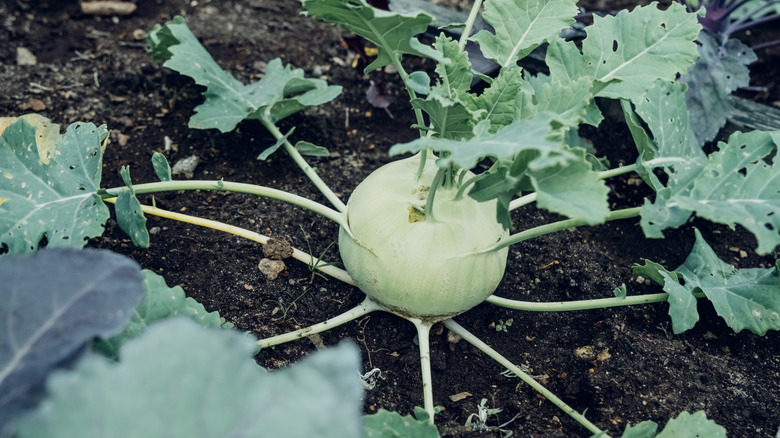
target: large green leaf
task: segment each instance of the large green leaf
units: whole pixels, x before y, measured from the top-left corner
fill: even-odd
[[[557,38],[563,28],[567,28],[574,23],[574,17],[578,12],[575,0],[486,0],[482,16],[486,22],[493,26],[495,34],[483,29],[471,38],[479,44],[484,56],[494,61],[503,67],[513,65],[541,44]]]
[[[44,237],[48,240],[48,247],[82,247],[88,238],[99,236],[104,232],[103,224],[109,217],[109,211],[97,193],[101,179],[102,143],[108,135],[105,125],[98,127],[88,123],[73,123],[56,146],[57,152],[50,157],[47,164],[42,163],[36,143],[36,130],[23,119],[6,128],[0,139],[0,245],[6,244],[10,254],[34,252]]]
[[[307,107],[322,104],[332,100],[341,92],[341,87],[328,85],[323,79],[304,78],[304,70],[283,66],[279,58],[271,60],[262,79],[246,86],[219,66],[188,28],[183,17],[176,17],[164,26],[156,26],[150,33],[148,39],[152,55],[166,61],[163,65],[191,78],[198,84],[206,87],[204,103],[195,108],[195,113],[188,122],[190,127],[200,129],[217,129],[223,132],[232,131],[243,119],[264,119],[273,123]]]
[[[391,64],[403,54],[408,54],[437,59],[443,59],[438,51],[419,42],[415,36],[425,32],[434,19],[430,16],[421,12],[413,14],[402,14],[382,10],[372,7],[364,0],[303,0],[303,4],[307,14],[313,15],[326,22],[339,24],[376,45],[378,50],[378,57],[364,69],[366,73]]]
[[[20,425],[18,438],[75,437],[81,438],[121,436],[127,438],[167,437],[172,438],[261,436],[274,437],[355,438],[360,436],[361,385],[358,378],[359,356],[355,347],[346,345],[313,354],[290,368],[270,373],[257,366],[252,357],[255,341],[239,332],[204,328],[185,318],[176,318],[151,326],[143,336],[123,345],[118,365],[97,354],[86,355],[72,371],[55,374],[48,381],[49,396],[32,415],[25,418]]]
[[[44,386],[45,379],[53,370],[67,365],[84,350],[84,346],[97,336],[112,336],[120,332],[130,318],[143,293],[142,282],[139,266],[128,258],[103,250],[82,250],[70,248],[42,249],[36,255],[17,255],[4,258],[0,263],[0,318],[2,325],[0,332],[0,437],[10,436],[21,412],[33,406],[45,395]]]
[[[437,85],[432,88],[430,94],[424,99],[414,99],[410,102],[414,108],[419,108],[429,115],[429,122],[439,138],[452,139],[457,140],[469,138],[473,135],[474,120],[479,113],[466,108],[461,101],[457,97],[453,98],[448,97],[446,89],[441,85]]]
[[[99,341],[92,347],[110,357],[118,357],[119,349],[127,340],[141,336],[152,323],[178,316],[186,316],[201,325],[209,328],[232,327],[232,324],[226,322],[216,311],[208,313],[203,305],[192,298],[186,297],[182,288],[178,286],[168,287],[163,277],[148,270],[143,270],[143,285],[145,293],[143,299],[135,310],[132,317],[122,332],[110,338]]]
[[[493,131],[509,125],[518,118],[532,119],[536,114],[518,114],[518,99],[529,98],[533,94],[533,90],[528,83],[523,80],[521,68],[516,66],[501,69],[495,80],[478,96],[470,95],[467,105],[471,111],[480,111],[479,120],[489,120]]]
[[[459,48],[458,42],[442,34],[435,39],[434,48],[440,52],[442,58],[449,62],[438,62],[435,70],[439,77],[439,82],[448,92],[448,97],[454,98],[470,91],[473,76],[471,64],[467,53]]]
[[[562,80],[566,77],[573,79],[585,76],[607,84],[599,93],[600,97],[625,98],[637,103],[657,79],[673,80],[677,74],[686,72],[698,56],[697,46],[694,42],[700,30],[695,14],[686,13],[683,6],[674,3],[662,12],[656,5],[637,7],[631,11],[623,10],[616,15],[603,17],[595,16],[593,25],[587,28],[587,38],[583,41],[581,54],[573,42],[554,40],[548,52],[547,61],[552,76]]]
[[[670,308],[669,312],[672,319],[674,332],[679,333],[691,328],[699,318],[693,294],[701,292],[711,301],[716,311],[735,332],[746,329],[763,336],[767,330],[780,330],[780,260],[774,268],[761,269],[757,268],[737,269],[719,259],[715,253],[696,229],[696,241],[690,254],[683,264],[672,272],[667,271],[659,265],[654,263],[635,268],[635,272],[642,274],[649,272],[648,276],[662,284],[669,297]]]
[[[681,225],[694,213],[701,217],[731,226],[739,224],[754,234],[758,242],[757,253],[764,254],[771,252],[780,242],[780,166],[771,163],[776,160],[776,155],[780,141],[780,132],[766,132],[755,131],[748,133],[735,133],[730,136],[727,143],[720,142],[718,151],[711,154],[705,166],[696,173],[686,174],[684,178],[671,178],[666,188],[660,190],[654,202],[646,201],[642,211],[642,228],[649,237],[660,237],[663,229]],[[689,162],[680,166],[689,166]]]
[[[575,155],[565,149],[562,142],[549,139],[554,131],[555,114],[550,113],[541,113],[531,120],[518,120],[492,134],[488,132],[489,124],[486,120],[474,126],[474,137],[468,140],[457,140],[426,138],[421,138],[408,143],[393,145],[390,150],[390,154],[395,155],[411,152],[417,152],[430,148],[438,152],[446,152],[446,156],[438,159],[436,164],[442,167],[455,165],[463,169],[472,169],[481,159],[489,157],[501,161],[512,161],[517,154],[525,150],[538,151],[539,155],[537,163],[551,166],[557,163],[564,163],[570,159],[577,159]]]
[[[692,126],[700,145],[712,140],[733,113],[731,93],[736,90],[749,84],[749,71],[747,66],[758,59],[753,51],[737,39],[730,39],[724,35],[715,36],[707,32],[701,32],[698,39],[701,57],[681,80],[689,85],[686,100]]]

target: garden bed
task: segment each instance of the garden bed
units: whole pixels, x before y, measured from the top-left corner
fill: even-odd
[[[0,115],[36,112],[64,125],[80,120],[109,125],[112,141],[105,153],[103,187],[121,187],[120,166],[130,165],[134,183],[156,180],[150,161],[152,152],[163,152],[172,164],[193,154],[201,159],[193,178],[253,183],[281,189],[324,203],[324,199],[283,153],[261,162],[255,157],[275,141],[258,122],[243,122],[234,133],[188,129],[187,121],[202,99],[200,87],[148,58],[143,37],[155,25],[180,14],[221,66],[246,83],[261,78],[268,60],[276,57],[345,88],[341,96],[332,103],[296,115],[282,125],[297,126],[294,136],[328,147],[332,156],[310,161],[344,201],[359,182],[380,165],[389,162],[388,147],[415,138],[414,119],[398,81],[387,86],[400,97],[385,110],[370,106],[363,94],[370,81],[351,65],[353,55],[341,44],[342,30],[299,15],[300,4],[287,0],[236,0],[229,8],[216,1],[145,1],[127,17],[98,17],[82,14],[77,4],[15,1],[0,7],[5,44],[0,47]],[[673,335],[665,304],[565,313],[525,313],[483,304],[455,320],[527,371],[590,420],[612,433],[647,419],[663,423],[680,412],[703,410],[733,436],[774,437],[780,426],[780,347],[777,331],[760,337],[748,332],[734,333],[705,301],[699,303],[700,323],[682,335]],[[263,254],[258,244],[191,225],[150,217],[151,248],[138,250],[111,220],[104,235],[89,244],[131,256],[234,324],[237,328],[263,338],[316,323],[358,304],[364,297],[358,289],[312,275],[306,265],[288,259],[288,268],[275,280],[267,280],[256,267]],[[665,241],[645,239],[637,221],[629,220],[554,234],[510,247],[508,270],[495,295],[530,301],[555,301],[607,297],[624,282],[631,294],[657,292],[661,289],[632,276],[631,265],[649,258],[669,268],[682,264],[694,243],[693,227],[699,228],[720,258],[738,267],[771,267],[779,253],[756,257],[752,234],[699,220],[666,234]],[[517,379],[500,374],[505,369],[465,342],[453,342],[446,329],[434,327],[431,340],[435,404],[444,407],[436,422],[443,436],[477,436],[463,425],[483,397],[489,406],[504,409],[488,423],[495,426],[518,416],[505,428],[520,436],[589,436],[580,426]],[[376,313],[320,335],[265,350],[257,356],[258,363],[271,369],[285,366],[316,349],[350,339],[362,349],[364,371],[380,368],[383,378],[365,396],[366,414],[384,408],[405,414],[422,404],[418,349],[412,324],[389,314]],[[207,192],[157,194],[157,207],[219,220],[290,241],[297,248],[319,253],[338,238],[337,226],[314,214],[279,202],[245,195]],[[606,122],[583,134],[614,164],[634,162],[637,155],[619,110],[605,105]],[[773,106],[779,95],[775,76],[780,50],[761,52],[751,84],[767,90],[741,93],[743,97]],[[613,179],[612,208],[637,206],[649,192],[635,176]],[[520,209],[512,215],[516,230],[553,221],[556,215]],[[24,47],[37,57],[34,65],[17,65],[17,47]],[[324,256],[338,262],[336,244]],[[512,319],[505,333],[494,327]],[[761,30],[760,39],[772,39],[767,28]],[[470,394],[453,402],[450,396]]]

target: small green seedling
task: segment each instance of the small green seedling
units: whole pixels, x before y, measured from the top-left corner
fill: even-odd
[[[313,283],[315,275],[327,281],[328,279],[324,274],[320,272],[320,269],[328,266],[337,266],[338,264],[334,262],[323,262],[323,259],[328,250],[337,242],[333,241],[320,253],[318,257],[314,258],[307,264],[308,268],[311,273],[310,284]],[[303,226],[299,224],[299,226],[304,236],[307,246],[309,254],[313,254],[312,248],[310,244],[310,235],[304,230]]]

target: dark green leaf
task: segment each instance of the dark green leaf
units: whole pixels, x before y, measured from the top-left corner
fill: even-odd
[[[264,160],[268,158],[272,154],[278,150],[285,142],[289,136],[293,133],[295,127],[292,127],[289,131],[280,138],[276,140],[276,142],[271,146],[265,149],[257,158],[259,160]]]
[[[0,263],[0,277],[3,285],[0,289],[0,313],[3,317],[3,329],[0,333],[0,408],[0,435],[9,432],[20,412],[36,404],[43,395],[43,381],[53,369],[65,365],[95,336],[109,337],[121,332],[144,294],[139,266],[129,258],[106,251],[63,248],[42,250],[35,255],[13,256],[5,258]]]
[[[381,409],[375,414],[369,415],[363,417],[363,438],[437,438],[440,436],[435,426],[428,421],[421,421],[416,419],[410,415],[402,416],[396,412],[392,412]]]
[[[303,141],[299,141],[295,144],[295,148],[303,155],[309,156],[326,157],[330,156],[330,153],[327,148],[321,146],[315,145],[309,142]]]

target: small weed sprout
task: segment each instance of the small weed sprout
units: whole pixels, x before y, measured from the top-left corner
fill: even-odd
[[[336,242],[332,241],[316,258],[312,257],[312,260],[308,264],[308,269],[311,271],[310,284],[313,283],[315,275],[327,281],[329,279],[318,270],[320,268],[330,266],[337,266],[337,263],[321,263],[324,256],[328,251]],[[299,223],[299,226],[303,234],[310,254],[313,254],[312,248],[310,242],[310,236]]]
[[[361,384],[365,390],[370,390],[375,389],[378,379],[386,380],[379,368],[373,368],[373,369],[361,375],[359,374]]]

